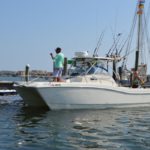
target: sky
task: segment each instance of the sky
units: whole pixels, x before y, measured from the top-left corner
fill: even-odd
[[[0,0],[0,70],[24,70],[25,65],[29,64],[32,70],[43,70],[52,71],[52,61],[49,54],[51,52],[55,54],[55,47],[61,47],[65,56],[69,58],[73,57],[74,53],[78,51],[88,51],[92,55],[101,34],[104,30],[104,37],[101,44],[99,52],[100,55],[104,55],[107,53],[113,42],[113,35],[120,33],[125,37],[127,36],[130,30],[131,25],[137,2],[137,0]]]

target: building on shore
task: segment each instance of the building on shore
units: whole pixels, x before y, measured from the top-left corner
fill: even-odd
[[[45,71],[41,70],[31,70],[29,73],[31,77],[47,77],[52,76],[52,72]],[[24,77],[25,75],[25,71],[0,71],[0,76],[5,76],[9,77],[10,76],[17,77],[21,76],[19,77]]]

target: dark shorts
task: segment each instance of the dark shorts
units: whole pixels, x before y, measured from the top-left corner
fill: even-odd
[[[62,75],[63,68],[55,68],[53,74],[54,77],[61,77]]]

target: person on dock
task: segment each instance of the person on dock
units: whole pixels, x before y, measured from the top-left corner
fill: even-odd
[[[52,60],[53,58],[54,63],[54,67],[53,72],[54,80],[52,81],[57,82],[62,82],[63,80],[61,78],[63,69],[64,61],[64,54],[60,51],[62,51],[60,47],[57,47],[55,50],[56,54],[55,58],[52,53],[50,53]]]

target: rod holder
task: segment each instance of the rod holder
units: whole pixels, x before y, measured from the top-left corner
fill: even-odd
[[[67,58],[65,56],[64,61],[63,72],[63,76],[67,75]]]

